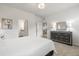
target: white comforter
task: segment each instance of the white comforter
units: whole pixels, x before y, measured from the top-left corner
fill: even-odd
[[[52,50],[55,50],[54,44],[51,40],[43,38],[37,37],[24,37],[22,38],[18,38],[10,40],[6,39],[8,40],[0,40],[0,56],[44,56],[45,55]]]

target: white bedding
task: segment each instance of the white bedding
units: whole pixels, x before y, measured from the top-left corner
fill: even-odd
[[[52,50],[55,50],[54,44],[51,40],[43,38],[37,37],[25,37],[21,38],[17,38],[12,40],[4,40],[2,41],[3,43],[0,43],[0,56],[44,56],[45,55]],[[1,39],[0,41],[1,42]]]

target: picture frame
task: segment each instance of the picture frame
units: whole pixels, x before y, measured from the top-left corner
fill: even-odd
[[[2,18],[1,21],[1,29],[12,29],[13,27],[13,20],[8,18]]]

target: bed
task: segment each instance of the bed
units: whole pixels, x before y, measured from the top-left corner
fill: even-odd
[[[39,37],[21,37],[23,38],[9,39],[11,40],[6,39],[4,40],[0,40],[0,56],[48,56],[53,54],[55,50],[54,44],[52,40],[51,42],[51,40]]]

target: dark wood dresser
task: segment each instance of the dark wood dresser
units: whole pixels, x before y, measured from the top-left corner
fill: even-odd
[[[64,43],[65,44],[73,46],[72,45],[72,32],[68,31],[51,31],[51,40],[55,41],[56,42]]]

